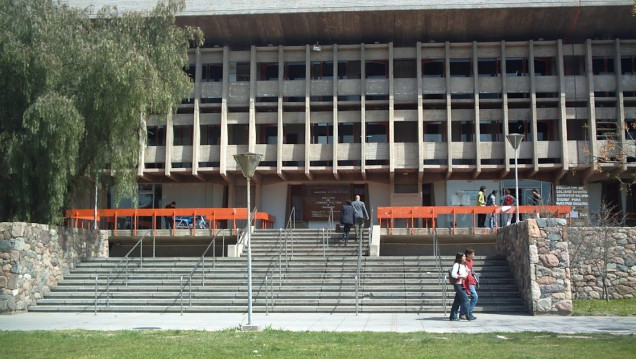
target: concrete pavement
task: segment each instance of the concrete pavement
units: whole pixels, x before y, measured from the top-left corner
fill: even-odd
[[[579,333],[596,334],[603,333],[625,335],[636,334],[636,317],[574,317],[552,316],[531,316],[523,314],[493,314],[475,313],[479,318],[475,321],[450,321],[440,313],[362,313],[357,315],[350,313],[271,313],[267,315],[263,313],[252,313],[252,324],[262,329],[270,329],[294,331],[325,331],[348,332],[354,331],[393,332],[470,333],[518,332],[524,331],[575,334]],[[91,313],[27,313],[0,315],[0,330],[16,331],[82,329],[87,330],[167,330],[172,329],[217,331],[215,330],[239,329],[248,324],[247,313],[188,313],[181,315],[177,313],[100,313],[96,315]]]

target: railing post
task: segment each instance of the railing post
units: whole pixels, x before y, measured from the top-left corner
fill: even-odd
[[[97,291],[98,281],[98,277],[96,274],[95,279],[95,296],[94,313],[96,316],[97,312]]]
[[[180,312],[182,316],[183,314],[183,276],[181,276],[180,279]]]
[[[107,284],[106,301],[106,307],[109,308],[109,294],[110,278],[110,274],[108,274],[107,279]]]

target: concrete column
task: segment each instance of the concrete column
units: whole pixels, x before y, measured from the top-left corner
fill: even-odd
[[[395,100],[394,95],[394,73],[393,58],[394,58],[393,43],[392,42],[388,44],[389,56],[389,101],[389,106],[388,110],[389,120],[389,127],[388,131],[389,143],[389,173],[392,177],[395,171],[395,152],[394,148],[395,144],[395,121],[394,104]]]
[[[361,43],[360,47],[361,77],[360,81],[361,89],[361,109],[360,107],[361,115],[360,127],[361,137],[361,154],[361,171],[363,178],[366,174],[366,166],[365,162],[366,156],[366,74],[365,45]]]
[[[566,95],[565,82],[564,78],[563,51],[563,44],[560,38],[557,42],[557,68],[559,79],[559,131],[561,146],[561,162],[563,171],[567,171],[570,167],[568,162],[569,158],[567,138]]]
[[[228,109],[229,85],[229,48],[225,45],[223,48],[223,78],[221,106],[221,113],[220,142],[219,159],[220,173],[222,176],[226,176],[227,170],[227,160],[228,132]]]
[[[598,154],[598,149],[596,127],[595,101],[594,88],[594,80],[592,60],[592,44],[591,39],[586,39],[586,70],[588,89],[588,125],[589,141],[590,147],[589,145],[590,154],[595,158]],[[593,162],[589,164],[593,167]]]
[[[480,99],[479,95],[478,66],[478,51],[477,42],[473,40],[472,49],[472,66],[473,78],[474,92],[473,90],[474,98],[474,127],[475,139],[474,143],[475,147],[475,160],[476,168],[475,177],[481,172],[481,159],[480,142],[481,144],[480,135],[480,107],[479,103]]]
[[[284,72],[285,68],[284,55],[284,47],[279,44],[278,59],[278,86],[277,131],[277,139],[276,160],[277,174],[282,177],[282,165],[283,143],[283,111],[284,89]],[[305,81],[310,81],[307,77]]]
[[[255,105],[257,74],[257,52],[255,46],[251,46],[250,74],[249,109],[249,129],[248,152],[255,152],[256,135],[255,114]]]
[[[509,110],[508,106],[507,83],[506,53],[506,42],[501,40],[501,69],[502,91],[502,98],[503,132],[505,138],[509,133]],[[513,151],[511,146],[505,143],[505,149],[504,162],[505,172],[507,173],[511,171],[510,159],[514,157]],[[503,140],[507,143],[509,141]]]
[[[201,69],[200,48],[196,47],[196,63],[195,70],[194,93],[193,125],[192,150],[192,176],[198,176],[198,172],[200,153],[200,96],[201,88],[200,90]]]
[[[310,46],[306,44],[306,70],[305,105],[304,109],[305,119],[304,144],[304,159],[305,161],[304,166],[305,170],[305,174],[309,177],[309,150],[311,141],[310,132],[310,115],[311,109],[310,105],[311,97],[311,53]]]
[[[534,41],[530,40],[528,44],[529,48],[528,59],[530,74],[529,73],[530,87],[530,103],[531,125],[533,148],[532,147],[533,155],[533,163],[534,171],[537,172],[539,171],[538,160],[538,150],[537,127],[536,93],[535,73],[534,60]]]
[[[422,43],[417,41],[416,54],[416,60],[417,92],[417,115],[418,147],[418,169],[419,176],[420,180],[424,171],[424,166],[423,162],[425,158],[424,151],[423,121],[423,92],[422,59]],[[421,185],[418,190],[421,192]]]
[[[446,80],[446,112],[447,138],[447,168],[448,166],[447,174],[447,178],[450,177],[453,170],[452,155],[452,118],[451,95],[450,66],[450,43],[447,41],[445,45],[444,75]]]

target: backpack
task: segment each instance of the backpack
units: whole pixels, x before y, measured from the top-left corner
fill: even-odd
[[[504,205],[508,206],[514,204],[514,198],[510,195],[506,195],[504,199]]]

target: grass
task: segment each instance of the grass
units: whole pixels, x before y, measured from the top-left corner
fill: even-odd
[[[616,299],[608,301],[602,300],[587,300],[577,299],[573,300],[573,315],[582,316],[636,316],[636,298],[630,298],[628,299]]]
[[[550,333],[458,334],[354,332],[294,332],[271,330],[259,332],[243,332],[231,330],[214,332],[196,331],[85,331],[76,330],[72,331],[56,331],[0,332],[0,358],[233,358],[454,358],[470,353],[470,358],[621,358],[632,357],[636,350],[636,336],[592,335],[563,335]]]

